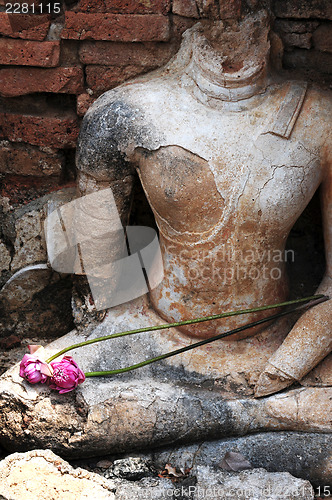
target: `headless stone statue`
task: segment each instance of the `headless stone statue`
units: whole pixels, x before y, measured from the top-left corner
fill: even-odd
[[[269,46],[266,14],[262,13],[254,18],[248,18],[236,28],[218,23],[202,23],[187,31],[179,53],[165,69],[137,80],[104,94],[88,112],[81,131],[78,159],[81,193],[85,194],[110,185],[117,194],[122,179],[127,192],[118,197],[118,206],[125,220],[128,213],[129,199],[128,179],[136,168],[159,229],[165,275],[160,285],[150,291],[151,306],[167,322],[181,321],[231,310],[280,302],[288,298],[285,243],[291,228],[321,183],[324,203],[328,267],[326,277],[319,291],[327,294],[331,290],[330,263],[330,177],[329,140],[331,103],[325,92],[308,89],[306,83],[294,81],[278,81],[267,74]],[[277,391],[300,379],[328,354],[331,348],[331,303],[326,303],[305,314],[262,374],[256,388],[256,395],[260,396]],[[248,317],[240,316],[181,328],[185,335],[201,338],[210,337],[248,322]],[[255,328],[233,337],[234,340],[258,334]],[[278,342],[287,333],[288,323],[279,327]],[[267,311],[251,315],[250,320],[255,321],[271,313]],[[264,326],[264,343],[273,337]],[[221,342],[213,352],[224,351]],[[206,359],[209,366],[217,360]],[[180,333],[173,333],[178,342]],[[206,368],[194,366],[200,372]]]
[[[123,226],[127,226],[134,175],[136,170],[157,223],[165,277],[146,297],[110,309],[101,324],[92,330],[82,327],[49,346],[50,353],[78,341],[115,332],[281,302],[288,297],[285,244],[291,228],[321,185],[326,255],[326,275],[317,292],[332,294],[331,188],[332,184],[330,129],[331,101],[328,93],[310,88],[304,82],[279,79],[270,75],[268,69],[269,46],[267,18],[265,12],[246,17],[238,24],[204,21],[186,32],[179,52],[165,68],[127,83],[102,95],[86,113],[80,134],[77,161],[80,196],[108,188],[112,189]],[[93,455],[114,447],[119,452],[134,447],[274,430],[321,432],[325,440],[330,428],[329,418],[331,391],[331,304],[329,300],[304,313],[299,320],[285,319],[197,349],[136,372],[111,379],[87,380],[71,397],[77,402],[74,408],[56,396],[51,419],[59,419],[64,403],[71,416],[73,431],[64,437],[65,429],[42,437],[40,429],[33,432],[34,443],[53,444],[53,448],[75,456],[83,449]],[[143,335],[138,338],[99,344],[73,352],[73,356],[85,371],[114,369],[125,366],[263,318],[271,313],[265,312],[241,316]],[[15,383],[17,399],[26,405],[34,420],[44,427],[35,409],[37,404],[46,405],[45,388],[31,387],[19,380],[14,369],[3,384]],[[265,399],[255,399],[281,390],[298,381],[303,386]],[[16,439],[22,432],[12,426],[5,439]],[[75,312],[79,324],[84,305]],[[91,227],[98,222],[91,211]]]

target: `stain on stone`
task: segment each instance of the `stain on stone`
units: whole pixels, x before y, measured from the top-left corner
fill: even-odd
[[[103,95],[93,104],[84,117],[78,141],[78,146],[76,162],[78,169],[100,180],[119,180],[133,173],[133,168],[128,159],[128,149],[133,149],[149,137],[155,137],[156,133],[153,126],[147,123],[140,108],[134,108],[117,92],[110,91]]]

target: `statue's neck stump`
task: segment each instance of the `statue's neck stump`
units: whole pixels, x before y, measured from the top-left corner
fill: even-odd
[[[201,92],[203,92],[207,97],[230,102],[235,102],[250,98],[265,91],[268,84],[267,71],[267,65],[269,49],[269,43],[266,38],[258,47],[248,39],[248,43],[235,49],[230,44],[221,42],[220,50],[211,44],[200,29],[198,24],[198,28],[191,31],[191,56],[189,65],[187,67],[186,73],[195,83]]]

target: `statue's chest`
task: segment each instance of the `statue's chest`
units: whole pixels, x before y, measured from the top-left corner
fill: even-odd
[[[301,127],[294,128],[295,118],[283,136],[275,127],[274,111],[281,108],[279,96],[268,99],[260,107],[242,112],[226,112],[195,104],[187,96],[180,103],[171,96],[164,104],[162,112],[149,106],[146,116],[151,120],[154,132],[150,147],[149,139],[142,141],[138,161],[141,180],[156,216],[170,224],[175,230],[204,232],[223,221],[224,226],[229,219],[249,217],[258,223],[279,219],[281,227],[289,227],[304,209],[320,182],[320,168],[319,149],[314,151],[307,147],[305,130]]]
[[[249,217],[258,222],[263,221],[268,223],[278,218],[281,226],[290,226],[306,206],[318,185],[320,176],[319,157],[313,152],[308,151],[300,140],[291,140],[278,137],[270,133],[257,133],[257,127],[232,124],[224,121],[222,133],[218,134],[218,130],[210,128],[210,133],[201,126],[199,130],[192,126],[190,141],[179,133],[174,140],[162,146],[156,151],[141,153],[140,172],[142,183],[156,215],[169,222],[174,229],[203,232],[208,230],[222,220],[224,224],[235,216],[240,218]]]

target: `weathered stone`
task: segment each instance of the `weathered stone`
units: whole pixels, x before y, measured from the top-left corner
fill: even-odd
[[[154,469],[152,464],[143,459],[139,457],[129,457],[124,459],[116,460],[114,462],[103,475],[107,478],[112,478],[125,479],[131,481],[136,481],[145,477],[156,476],[156,470]]]
[[[162,469],[165,463],[169,463],[178,470],[191,469],[195,466],[208,466],[214,469],[221,469],[224,455],[229,452],[241,453],[250,463],[253,468],[263,468],[270,472],[277,472],[286,471],[295,476],[309,481],[316,487],[323,484],[330,484],[332,479],[332,456],[331,449],[332,437],[331,433],[320,433],[274,432],[261,432],[251,435],[214,440],[185,446],[174,446],[140,455],[142,459],[154,465],[158,469]]]
[[[310,483],[292,476],[286,472],[270,473],[263,469],[257,469],[235,473],[220,471],[204,465],[195,465],[187,476],[180,473],[176,483],[172,483],[170,479],[146,477],[139,481],[133,479],[129,481],[121,479],[107,480],[96,474],[80,468],[74,468],[61,458],[49,450],[35,450],[25,453],[16,453],[9,456],[0,462],[0,494],[7,500],[21,500],[21,498],[41,500],[46,496],[56,500],[65,500],[71,498],[90,499],[93,495],[99,499],[118,500],[139,500],[143,498],[152,498],[158,500],[170,497],[175,498],[189,498],[196,500],[203,498],[212,498],[216,500],[256,500],[262,498],[273,500],[283,498],[289,500],[310,500],[314,498],[313,489]],[[136,460],[129,457],[127,461]]]
[[[153,498],[153,500],[162,500],[168,497],[172,499],[174,493],[176,493],[174,486],[170,479],[145,478],[136,483],[131,481],[129,482],[122,481],[118,482],[116,493],[116,500],[142,500],[147,494],[147,498]]]
[[[301,385],[306,386],[332,386],[332,354],[330,354],[310,372],[301,380]]]
[[[0,328],[0,336],[8,335],[14,333],[22,338],[40,335],[46,338],[58,337],[72,328],[72,319],[70,303],[71,293],[71,279],[59,276],[44,264],[29,266],[14,275],[4,286],[0,291],[0,309],[1,313]]]
[[[9,251],[6,245],[1,241],[0,242],[0,273],[5,270],[9,270],[10,265],[11,261],[11,256]]]
[[[73,457],[101,455],[108,451],[113,454],[148,446],[154,448],[180,440],[187,443],[272,430],[329,433],[330,425],[325,418],[329,411],[331,388],[302,388],[259,400],[247,395],[240,396],[249,371],[263,367],[265,357],[258,359],[251,356],[251,367],[245,367],[245,359],[236,348],[237,341],[225,344],[228,360],[227,364],[220,364],[200,375],[195,369],[195,364],[207,354],[204,348],[197,348],[191,356],[178,355],[171,364],[166,361],[141,368],[134,374],[129,373],[108,378],[89,378],[74,392],[64,396],[56,394],[43,385],[32,386],[19,378],[17,366],[2,376],[0,385],[1,395],[0,401],[1,411],[0,442],[9,450],[25,450],[32,446],[50,447],[56,452]],[[139,338],[115,339],[102,343],[98,343],[73,351],[73,357],[84,371],[108,370],[130,365],[157,355],[163,350],[170,351],[176,344],[171,342],[165,347],[165,332],[140,334]],[[125,305],[115,307],[100,326],[87,336],[86,330],[79,334],[74,331],[47,347],[47,356],[69,345],[98,336],[130,329],[131,318],[135,317],[136,328],[158,323],[158,317],[143,303],[137,301],[136,307]],[[275,446],[276,454],[276,463],[282,461],[285,449]],[[22,428],[22,409],[28,420],[28,426]],[[236,361],[230,374],[232,352]],[[106,348],[109,342],[111,354]],[[320,471],[326,477],[327,471]]]
[[[11,263],[11,270],[14,272],[30,264],[33,264],[39,261],[46,261],[46,252],[45,239],[43,231],[42,220],[43,214],[36,210],[30,210],[32,211],[27,211],[16,219],[14,229],[16,236],[13,246],[14,254]]]
[[[218,19],[219,17],[219,7],[218,3],[213,0],[196,0],[197,8],[198,6],[199,16],[200,18],[209,17],[207,18]]]
[[[78,293],[74,308],[78,329],[47,347],[47,356],[76,342],[127,330],[175,321],[284,300],[288,292],[285,257],[275,260],[267,251],[273,249],[283,253],[290,229],[328,173],[325,158],[331,110],[327,94],[307,87],[304,83],[268,79],[266,63],[269,51],[267,16],[262,12],[245,18],[239,25],[219,23],[198,25],[187,33],[178,56],[165,68],[150,76],[143,76],[103,96],[94,103],[83,120],[77,158],[80,193],[88,198],[87,208],[65,225],[71,241],[81,242],[87,234],[90,238],[93,259],[104,248],[102,264],[117,245],[108,245],[109,252],[97,232],[106,226],[95,201],[106,188],[113,188],[118,218],[113,204],[112,216],[125,225],[129,212],[133,172],[136,167],[160,228],[160,248],[163,256],[164,278],[150,287],[149,298],[132,300],[103,312],[104,320],[94,328],[96,303],[90,292]],[[142,447],[159,447],[168,443],[192,442],[272,431],[290,431],[327,434],[330,430],[329,416],[331,387],[298,387],[302,377],[331,351],[331,302],[324,302],[303,313],[300,319],[286,317],[265,327],[217,341],[214,336],[235,327],[238,333],[248,318],[234,316],[216,321],[140,335],[134,338],[110,339],[104,344],[95,343],[74,351],[74,358],[85,372],[118,369],[182,347],[181,354],[158,363],[141,367],[135,374],[125,373],[95,380],[91,376],[73,393],[62,395],[52,393],[47,385],[31,386],[19,378],[17,365],[1,378],[1,441],[7,447],[49,446],[69,456],[92,455],[111,450],[118,453]],[[105,284],[103,300],[113,299],[116,294],[114,275]],[[65,240],[63,225],[59,222],[50,244],[59,249],[61,237]],[[192,336],[214,341],[213,345],[201,344],[191,352]],[[265,314],[257,310],[249,316],[261,325]],[[295,383],[295,388],[273,396],[256,399],[279,390]],[[200,2],[213,16],[217,2]],[[328,274],[319,290],[330,295]],[[324,184],[324,213],[330,191]],[[331,466],[328,462],[322,476],[324,481]],[[98,278],[106,278],[101,266]]]
[[[207,498],[211,491],[214,499],[220,500],[228,499],[235,500],[245,500],[249,499],[254,500],[264,498],[271,500],[278,500],[282,494],[283,499],[297,500],[299,497],[304,500],[314,500],[314,491],[309,481],[305,481],[292,477],[288,472],[278,473],[269,473],[262,469],[253,470],[236,473],[232,473],[224,471],[217,473],[205,466],[198,466],[196,469],[197,483],[192,489],[194,493],[194,500],[203,497]]]
[[[313,184],[308,182],[310,176],[316,187],[321,183],[316,169],[326,170],[325,164],[316,157],[317,167],[310,169],[309,178],[310,151],[324,150],[329,133],[330,100],[328,95],[306,87],[306,83],[284,82],[272,93],[263,70],[269,49],[267,18],[261,11],[258,15],[262,27],[259,44],[255,38],[248,54],[248,44],[253,32],[253,17],[249,16],[234,30],[223,31],[224,23],[214,23],[210,33],[199,24],[187,32],[178,56],[169,65],[151,78],[144,76],[101,97],[90,109],[83,120],[77,158],[77,163],[83,187],[86,174],[92,176],[101,187],[119,173],[119,164],[123,165],[123,178],[130,168],[139,168],[141,180],[155,214],[160,231],[165,275],[161,284],[150,291],[151,302],[161,317],[173,322],[218,313],[221,304],[230,309],[262,303],[261,289],[266,291],[265,303],[287,297],[284,263],[275,267],[270,258],[251,266],[245,256],[246,251],[264,253],[267,239],[257,237],[263,212],[265,221],[271,223],[270,232],[275,252],[276,234],[280,235],[279,252],[283,253],[285,233],[279,231],[290,227],[311,200]],[[285,357],[273,358],[274,368],[269,365],[258,381],[257,397],[276,391],[299,380],[330,352],[331,304],[327,302],[308,312],[291,330],[289,339],[282,349],[283,336],[290,332],[279,330],[279,348]],[[189,336],[208,337],[243,324],[246,318],[234,318],[181,328]],[[254,107],[260,106],[260,119],[256,123],[253,111],[250,134],[243,107],[246,98]],[[217,158],[220,153],[230,170],[223,170]],[[232,176],[240,160],[242,166],[236,182]],[[269,277],[261,275],[261,268],[272,266]],[[330,293],[328,276],[320,291]],[[315,135],[308,126],[309,116],[315,125]],[[186,165],[192,165],[190,177],[184,175]],[[294,204],[294,188],[301,206]],[[264,164],[264,174],[255,167]],[[252,335],[259,330],[252,330],[242,335]],[[128,204],[128,198],[122,198],[121,205]],[[319,106],[320,112],[313,108],[313,101]],[[237,151],[236,166],[233,154],[231,150]],[[252,70],[251,79],[247,76],[248,67]],[[192,98],[191,91],[197,97],[199,104]],[[202,370],[203,358],[196,371]],[[211,160],[212,150],[218,156]],[[272,206],[278,211],[278,221]],[[297,189],[293,186],[297,175]],[[303,181],[308,183],[303,191]],[[206,128],[202,134],[202,122]],[[239,150],[240,137],[243,142]],[[322,342],[316,341],[318,334]]]
[[[91,95],[88,94],[88,93],[84,93],[77,96],[77,112],[78,116],[84,116],[87,111],[96,99]]]
[[[50,25],[47,36],[47,40],[52,41],[60,40],[61,38],[61,33],[64,26],[62,16],[55,19],[55,22],[52,22]],[[61,53],[62,51],[62,46],[61,48]]]
[[[16,453],[9,456],[0,462],[0,495],[7,500],[20,500],[23,498],[27,500],[42,500],[46,497],[55,500],[69,500],[73,498],[85,499],[98,498],[98,500],[115,500],[115,485],[96,474],[80,468],[75,469],[61,458],[57,456],[50,450],[35,450],[24,454]]]
[[[72,328],[72,319],[70,302],[71,292],[71,279],[59,275],[46,265],[47,257],[43,224],[45,219],[47,203],[52,202],[53,206],[58,206],[71,199],[73,194],[73,190],[65,190],[42,198],[15,211],[4,215],[3,230],[7,239],[12,245],[9,264],[7,269],[11,276],[0,291],[0,300],[1,318],[0,325],[1,331],[0,336],[15,333],[22,338],[39,334],[46,337],[59,336]]]
[[[237,18],[239,18],[241,13],[241,0],[219,0],[219,13],[220,19]],[[208,5],[209,1],[209,0],[205,1]],[[202,0],[198,0],[199,3]]]
[[[304,500],[313,500],[313,490],[309,482],[296,479],[289,474],[285,473],[271,474],[262,469],[237,474],[217,471],[208,467],[200,466],[194,468],[188,477],[181,478],[182,473],[175,483],[168,480],[145,479],[138,482],[119,482],[116,491],[116,499],[123,500],[139,500],[146,497],[160,500],[168,497],[197,500],[202,498],[218,500],[257,500],[261,498],[267,498],[271,500],[276,500],[280,498],[280,494],[285,495],[285,491],[289,492],[284,499],[295,500],[299,497]]]
[[[317,50],[325,52],[332,52],[332,28],[331,24],[321,24],[315,32],[314,30],[313,36],[314,46]]]

